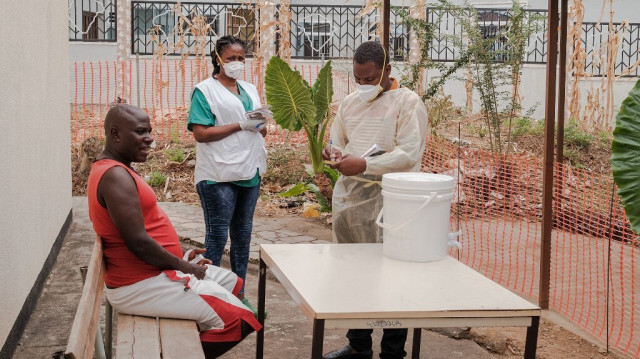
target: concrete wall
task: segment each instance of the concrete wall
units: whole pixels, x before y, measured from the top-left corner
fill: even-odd
[[[20,1],[3,1],[3,11],[7,14],[24,14],[26,7],[39,10],[28,12],[29,23],[39,24],[38,31],[28,31],[24,16],[6,16],[0,24],[0,79],[0,146],[2,153],[0,164],[3,173],[0,177],[0,231],[2,238],[2,249],[0,253],[0,301],[0,346],[4,345],[16,320],[30,292],[34,286],[71,209],[71,194],[68,57],[68,13],[66,0],[31,0],[28,5]]]
[[[69,41],[69,58],[73,61],[115,61],[117,58],[117,44],[114,42],[91,42]]]

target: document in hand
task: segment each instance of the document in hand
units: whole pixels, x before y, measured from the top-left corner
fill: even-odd
[[[252,120],[265,119],[269,118],[273,118],[273,114],[270,110],[270,105],[266,105],[264,106],[259,108],[251,111],[247,111],[245,115],[247,119]]]
[[[374,144],[364,153],[360,156],[360,158],[364,158],[374,156],[380,155],[380,154],[384,153],[384,152],[381,147],[377,144]]]

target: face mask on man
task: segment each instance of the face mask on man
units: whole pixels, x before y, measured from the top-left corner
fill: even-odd
[[[242,75],[244,68],[245,64],[243,62],[239,61],[235,61],[227,63],[224,63],[217,53],[217,51],[216,50],[216,54],[217,56],[219,61],[223,66],[225,74],[229,77],[237,80]]]
[[[356,88],[359,96],[363,102],[369,102],[373,100],[384,90],[381,85],[382,77],[383,79],[386,63],[386,53],[385,51],[384,59],[381,76],[377,85],[373,85],[367,84],[363,85],[359,84],[356,84]]]

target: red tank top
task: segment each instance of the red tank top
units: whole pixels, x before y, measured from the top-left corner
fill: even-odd
[[[171,253],[181,258],[182,254],[178,236],[168,217],[157,204],[155,194],[150,186],[135,172],[123,164],[114,160],[105,159],[95,162],[92,166],[87,185],[87,192],[90,218],[96,233],[102,238],[106,265],[105,284],[113,288],[129,285],[160,274],[162,270],[143,261],[129,250],[126,246],[119,231],[114,224],[107,210],[99,202],[97,196],[97,190],[99,182],[106,171],[116,166],[123,167],[130,173],[136,184],[143,216],[145,228],[149,236]]]

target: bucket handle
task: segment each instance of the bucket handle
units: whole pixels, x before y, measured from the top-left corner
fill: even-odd
[[[402,222],[392,225],[381,222],[382,217],[383,213],[383,209],[381,209],[378,215],[376,220],[376,224],[381,228],[386,229],[396,229],[404,226],[413,220],[431,201],[437,197],[437,192],[430,192],[430,196],[426,200],[415,212]]]

